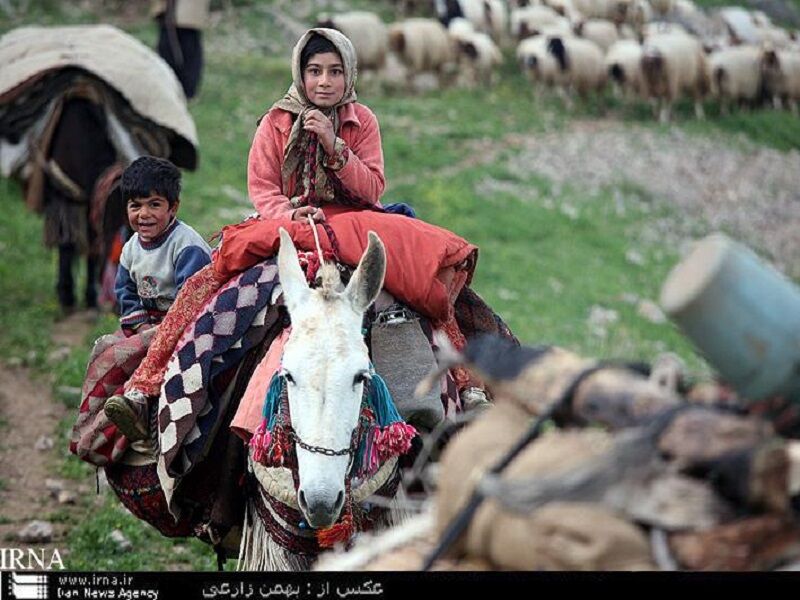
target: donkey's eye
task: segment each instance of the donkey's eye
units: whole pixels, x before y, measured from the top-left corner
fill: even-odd
[[[353,387],[361,383],[364,383],[370,380],[371,378],[368,371],[363,371],[356,374],[353,381]]]
[[[288,371],[283,371],[283,376],[288,383],[295,384],[295,381],[292,376]]]

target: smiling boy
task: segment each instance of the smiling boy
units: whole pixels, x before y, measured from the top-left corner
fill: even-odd
[[[132,335],[144,325],[156,325],[161,322],[183,284],[188,278],[210,262],[210,247],[194,229],[176,218],[180,202],[181,175],[178,169],[169,161],[145,155],[134,162],[124,171],[121,182],[121,191],[126,205],[129,222],[135,233],[123,248],[115,286],[115,290],[120,309],[120,324],[126,335]],[[129,439],[136,440],[145,436],[146,399],[133,396],[112,396],[106,403],[105,410],[107,415]]]

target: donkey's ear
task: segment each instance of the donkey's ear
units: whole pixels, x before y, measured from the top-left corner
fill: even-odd
[[[299,263],[297,252],[291,237],[282,226],[279,231],[280,235],[280,245],[278,255],[278,266],[279,278],[284,297],[284,301],[290,314],[301,304],[305,301],[309,293],[309,288]]]
[[[386,256],[384,246],[380,238],[371,230],[368,234],[368,246],[344,293],[346,297],[357,312],[363,313],[377,297],[383,285],[386,266]]]

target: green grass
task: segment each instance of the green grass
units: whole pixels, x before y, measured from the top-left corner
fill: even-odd
[[[674,105],[672,123],[687,131],[701,135],[729,135],[732,141],[742,137],[758,144],[771,147],[783,151],[800,150],[800,120],[787,110],[776,110],[765,107],[753,109],[741,109],[733,108],[728,115],[722,114],[720,104],[715,100],[709,100],[703,103],[706,119],[699,120],[695,118],[693,102],[684,98]],[[589,102],[578,103],[573,114],[577,116],[604,116],[655,128],[666,129],[655,119],[650,104],[639,100],[624,100],[613,98],[610,91],[599,97],[591,98]]]
[[[144,525],[124,509],[111,492],[99,507],[93,507],[90,514],[71,529],[67,537],[70,553],[64,560],[67,570],[113,570],[118,571],[163,570],[168,566],[182,566],[194,570],[216,570],[216,559],[210,548],[198,540],[173,539],[165,538],[154,529]],[[132,543],[132,550],[122,552],[110,537],[111,532],[118,529]]]
[[[698,121],[694,120],[686,123],[683,127],[692,132],[702,134],[718,131],[734,134],[743,135],[754,142],[784,151],[796,150],[800,149],[800,119],[793,117],[785,111],[778,111],[764,108],[758,110],[734,112],[728,115],[719,115],[719,109],[715,105],[714,110],[709,111],[709,118],[704,121]]]
[[[472,90],[453,89],[412,96],[371,88],[360,89],[360,99],[374,109],[381,123],[388,184],[385,202],[407,201],[418,210],[420,217],[455,231],[480,246],[480,257],[473,287],[502,315],[526,344],[559,344],[589,356],[648,359],[665,350],[678,351],[697,371],[705,368],[684,339],[669,325],[646,322],[621,296],[626,293],[652,299],[677,256],[673,247],[640,244],[637,231],[657,216],[670,216],[668,209],[623,181],[590,197],[578,187],[556,185],[532,172],[510,172],[508,165],[516,136],[530,137],[568,125],[572,118],[596,118],[606,115],[657,128],[645,104],[623,104],[608,97],[580,101],[570,114],[551,93],[536,97],[510,60],[497,86]],[[185,175],[181,217],[207,236],[253,210],[246,198],[246,160],[256,121],[285,90],[290,82],[286,33],[268,16],[267,3],[219,0],[225,8],[223,21],[206,34],[207,60],[200,96],[189,105],[201,139],[199,171]],[[16,185],[4,180],[0,184],[0,348],[3,358],[18,358],[44,372],[52,324],[59,311],[54,293],[55,255],[41,246],[41,218],[26,211]],[[168,540],[123,510],[112,493],[95,506],[93,495],[86,504],[50,516],[75,525],[66,539],[71,552],[65,562],[68,569],[161,570],[172,564],[207,570],[216,568],[212,550],[198,541]],[[711,108],[708,121],[694,122],[686,102],[677,108],[677,123],[698,135],[744,133],[756,142],[785,150],[800,147],[800,122],[783,113],[763,111],[718,118]],[[36,4],[25,19],[0,24],[0,32],[24,23],[99,23],[113,8],[88,12],[50,0]],[[73,350],[68,358],[51,369],[54,386],[80,387],[91,348],[87,345]],[[64,452],[56,467],[58,476],[84,482],[94,490],[94,469]],[[592,332],[586,322],[594,305],[618,311],[619,320],[609,326],[605,338]],[[152,47],[156,34],[150,21],[116,21]],[[74,397],[59,397],[72,411],[59,427],[56,445],[65,450],[77,406]],[[133,551],[121,554],[107,536],[119,528],[133,544]],[[634,245],[645,258],[645,267],[629,265],[624,253]],[[109,317],[100,322],[89,338],[114,330],[117,321]],[[308,1],[296,4],[311,19],[317,9]],[[613,196],[624,195],[625,214],[618,214]],[[388,3],[376,4],[387,21],[393,12]],[[374,7],[372,0],[360,0],[352,6]]]
[[[512,173],[501,165],[467,169],[447,178],[433,178],[389,193],[387,201],[411,200],[422,218],[452,229],[480,246],[480,258],[473,286],[506,320],[518,336],[528,344],[549,343],[564,346],[589,355],[623,358],[650,358],[667,349],[691,356],[689,345],[668,325],[657,325],[643,319],[621,296],[627,293],[650,299],[657,298],[659,287],[677,256],[664,248],[642,248],[647,267],[633,267],[625,257],[638,227],[657,216],[647,204],[631,199],[623,217],[616,213],[609,188],[593,199],[572,188],[555,193],[549,182],[535,175]],[[620,320],[608,328],[608,337],[594,336],[586,322],[593,304],[618,311]],[[501,190],[490,194],[480,190],[489,182]]]
[[[48,346],[52,324],[58,313],[58,306],[55,295],[55,255],[42,246],[42,226],[39,218],[26,209],[16,185],[5,179],[0,181],[0,211],[4,214],[0,218],[0,332],[0,352],[5,359],[14,358],[37,365],[42,365]]]

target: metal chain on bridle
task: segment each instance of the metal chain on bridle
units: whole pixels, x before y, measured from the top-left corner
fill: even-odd
[[[301,440],[301,439],[292,429],[288,438],[295,442],[298,446],[307,451],[332,457],[339,456],[352,455],[354,451],[352,445],[350,447],[339,450],[334,450],[326,447],[310,445]]]
[[[351,467],[355,454],[355,449],[358,443],[358,437],[360,428],[358,423],[351,434],[351,443],[349,447],[338,450],[321,446],[309,444],[302,440],[292,425],[288,407],[288,394],[282,403],[281,414],[279,417],[286,427],[288,440],[292,442],[297,446],[309,452],[331,457],[346,456],[350,457]],[[283,389],[286,390],[286,385]]]

